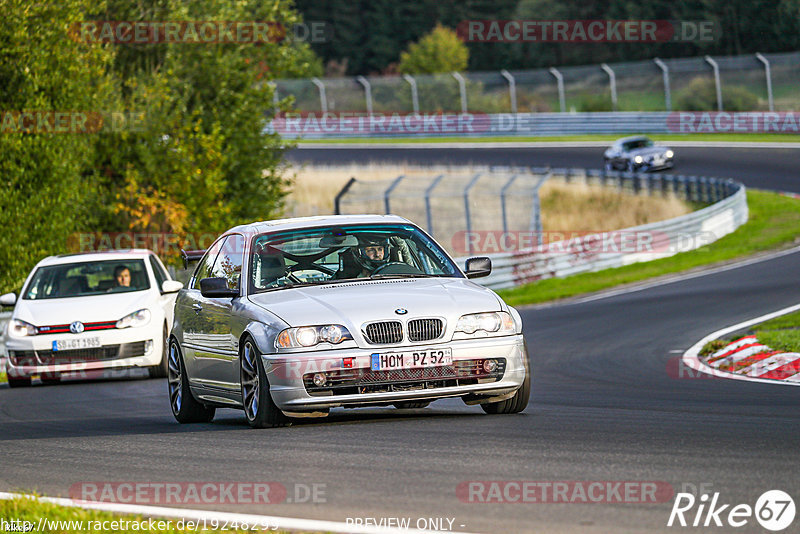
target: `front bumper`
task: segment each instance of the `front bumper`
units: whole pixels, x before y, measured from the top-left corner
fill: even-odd
[[[526,371],[526,354],[522,335],[454,341],[447,343],[415,347],[407,346],[384,347],[372,349],[343,349],[312,353],[284,354],[270,354],[262,356],[269,378],[271,394],[274,402],[283,411],[295,413],[319,411],[335,407],[358,406],[416,400],[432,400],[449,397],[482,396],[489,398],[512,394],[523,384]],[[309,393],[303,379],[306,374],[318,372],[337,372],[344,369],[343,358],[353,358],[353,369],[369,370],[371,355],[376,352],[391,352],[448,347],[452,350],[454,365],[463,362],[465,366],[469,360],[495,359],[505,361],[502,376],[490,381],[472,380],[470,384],[450,385],[457,382],[428,378],[418,380],[416,386],[405,379],[403,389],[390,391],[373,391],[369,388],[364,388],[365,392],[361,393],[318,395]],[[386,386],[392,382],[382,382]]]
[[[24,377],[45,373],[65,373],[134,367],[145,367],[157,365],[162,359],[162,334],[159,328],[150,325],[138,328],[116,329],[103,330],[78,334],[44,334],[20,338],[6,338],[7,372],[11,377]],[[99,346],[89,346],[57,351],[53,351],[54,341],[65,340],[80,342],[96,337],[99,341]]]

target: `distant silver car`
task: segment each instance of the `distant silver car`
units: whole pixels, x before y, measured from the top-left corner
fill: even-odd
[[[644,172],[674,167],[674,153],[670,148],[656,144],[646,136],[635,136],[620,139],[614,142],[604,153],[604,164],[606,170],[623,170],[631,172]]]
[[[210,421],[218,407],[242,408],[252,427],[282,426],[295,417],[323,417],[334,407],[394,406],[398,408],[422,408],[437,398],[460,397],[466,404],[480,404],[487,413],[517,413],[527,407],[532,383],[520,316],[492,291],[468,280],[491,273],[489,258],[470,258],[463,273],[437,243],[414,224],[400,217],[371,215],[304,218],[255,223],[230,229],[203,253],[187,287],[178,293],[169,349],[169,397],[174,417],[181,423]]]

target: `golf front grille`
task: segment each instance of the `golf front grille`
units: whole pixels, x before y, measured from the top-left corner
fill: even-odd
[[[145,341],[114,345],[108,345],[100,347],[57,351],[48,350],[32,351],[10,351],[9,357],[11,365],[20,366],[55,365],[105,361],[142,356],[145,354]]]

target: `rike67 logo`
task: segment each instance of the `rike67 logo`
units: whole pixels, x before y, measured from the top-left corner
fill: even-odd
[[[710,497],[706,492],[697,498],[692,493],[677,493],[667,526],[717,527],[728,526],[736,528],[745,526],[754,518],[762,528],[772,531],[782,531],[792,524],[796,514],[795,504],[791,496],[780,490],[771,490],[762,494],[757,500],[753,508],[748,504],[733,505],[720,503],[720,493],[716,492]]]

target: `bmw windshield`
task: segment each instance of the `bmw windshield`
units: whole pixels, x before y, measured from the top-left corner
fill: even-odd
[[[403,277],[463,277],[457,267],[442,249],[426,235],[413,225],[361,225],[353,226],[315,228],[259,235],[254,238],[250,260],[250,285],[251,293],[297,286],[324,284],[346,280]]]

